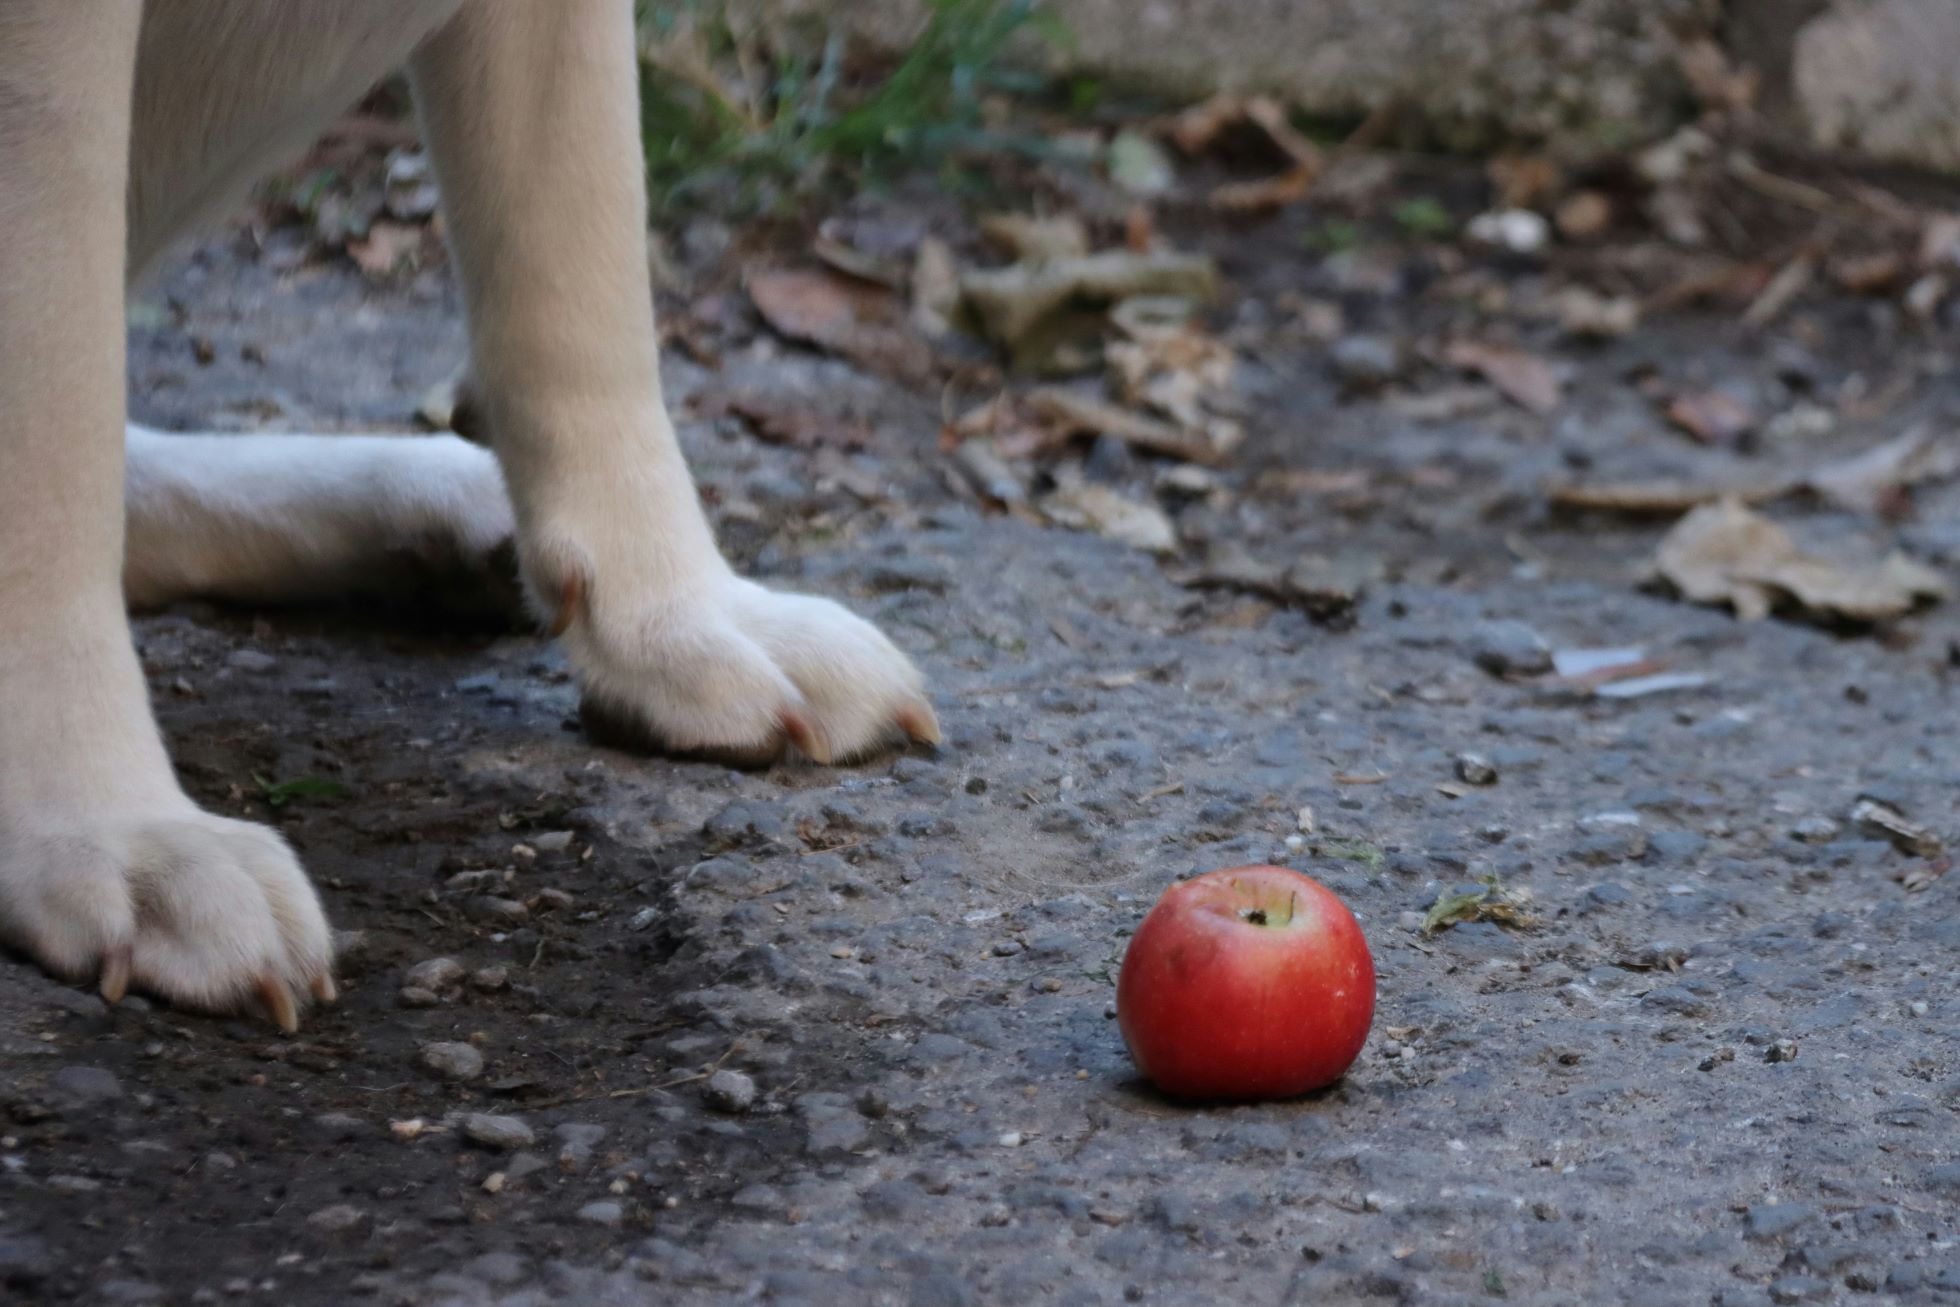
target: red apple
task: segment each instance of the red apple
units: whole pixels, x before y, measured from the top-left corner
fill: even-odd
[[[1340,1077],[1359,1054],[1371,1025],[1375,996],[1375,972],[1368,946],[1355,917],[1333,893],[1311,878],[1289,869],[1259,865],[1213,871],[1170,887],[1147,915],[1129,944],[1116,990],[1119,1027],[1140,1072],[1166,1093],[1182,1098],[1243,1100],[1289,1097],[1329,1084]]]

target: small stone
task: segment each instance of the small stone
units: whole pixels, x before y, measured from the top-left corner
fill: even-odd
[[[416,986],[405,986],[399,991],[398,1000],[406,1008],[427,1008],[437,1006],[441,1001],[440,996],[434,991]]]
[[[1768,1063],[1780,1063],[1794,1061],[1798,1055],[1798,1043],[1790,1038],[1780,1038],[1769,1044],[1764,1050],[1764,1061]]]
[[[1496,784],[1499,778],[1498,770],[1490,761],[1478,754],[1464,752],[1455,759],[1454,770],[1457,778],[1467,784],[1478,786],[1487,786]]]
[[[463,1133],[471,1141],[494,1149],[513,1150],[530,1146],[535,1140],[535,1131],[519,1117],[484,1113],[473,1113],[464,1118]]]
[[[449,957],[434,957],[412,966],[404,973],[403,982],[405,988],[417,988],[438,994],[459,986],[465,973],[465,969],[462,964]]]
[[[53,1275],[56,1261],[44,1240],[36,1236],[0,1234],[0,1285],[27,1288]]]
[[[123,1092],[118,1079],[113,1073],[103,1068],[88,1066],[67,1066],[54,1072],[49,1081],[50,1089],[70,1106],[90,1106],[110,1101],[120,1097]]]
[[[740,1071],[724,1069],[714,1073],[706,1083],[704,1093],[708,1104],[718,1110],[731,1113],[746,1112],[754,1103],[757,1096],[756,1085],[751,1077]]]
[[[1830,1289],[1829,1283],[1814,1276],[1792,1275],[1780,1277],[1770,1283],[1768,1290],[1771,1300],[1777,1303],[1797,1303],[1810,1299],[1828,1296]]]
[[[529,842],[540,853],[561,853],[569,850],[575,835],[570,829],[540,833]]]
[[[606,1227],[618,1227],[624,1219],[624,1207],[620,1202],[612,1200],[598,1200],[584,1205],[577,1210],[576,1216],[579,1221],[588,1224]]]
[[[1343,337],[1328,348],[1328,361],[1341,385],[1351,391],[1363,392],[1377,390],[1395,381],[1404,371],[1403,356],[1394,341],[1376,335],[1356,334]]]
[[[1799,821],[1793,825],[1790,831],[1791,836],[1800,841],[1811,843],[1826,843],[1836,838],[1840,828],[1839,823],[1829,817],[1821,815],[1813,815]]]
[[[1020,941],[1013,939],[1007,939],[998,942],[992,946],[992,954],[997,957],[1010,957],[1023,952],[1024,946]]]
[[[251,649],[237,649],[228,655],[226,661],[228,666],[241,671],[256,672],[270,671],[278,665],[278,658],[260,651]]]
[[[1745,1231],[1751,1239],[1767,1239],[1780,1237],[1810,1220],[1814,1214],[1813,1208],[1799,1203],[1782,1203],[1750,1207],[1745,1219]]]
[[[372,1225],[372,1215],[364,1209],[348,1204],[335,1204],[316,1210],[306,1218],[306,1225],[314,1231],[339,1238],[353,1239],[365,1235]]]
[[[661,915],[660,910],[654,907],[646,907],[636,912],[628,922],[628,929],[635,932],[640,932],[649,928],[659,920]]]
[[[522,901],[491,895],[478,895],[467,900],[464,906],[467,913],[471,918],[488,925],[512,925],[522,921],[530,915],[529,910]]]
[[[569,1171],[581,1170],[588,1165],[598,1145],[607,1133],[607,1128],[601,1124],[569,1122],[554,1126],[553,1133],[560,1145],[556,1161],[561,1169]]]
[[[1735,1051],[1733,1047],[1725,1046],[1720,1048],[1702,1060],[1698,1065],[1698,1069],[1704,1072],[1712,1071],[1718,1066],[1733,1062],[1735,1057]]]
[[[346,1113],[330,1112],[319,1114],[313,1118],[312,1125],[321,1140],[330,1143],[344,1143],[368,1137],[374,1133],[374,1127],[360,1118]]]
[[[1552,653],[1549,645],[1538,631],[1523,623],[1511,619],[1480,622],[1469,635],[1466,646],[1477,666],[1493,676],[1536,675],[1551,671]]]
[[[485,1064],[482,1054],[472,1045],[459,1042],[437,1042],[424,1045],[421,1051],[421,1062],[428,1069],[442,1078],[459,1082],[471,1080],[482,1074]]]
[[[471,976],[471,984],[477,989],[487,991],[499,991],[507,987],[509,982],[508,967],[501,965],[495,965],[476,970]]]

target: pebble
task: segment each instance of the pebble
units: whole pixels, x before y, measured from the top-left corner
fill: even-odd
[[[403,986],[397,997],[403,1006],[410,1008],[427,1008],[437,1006],[441,1001],[440,996],[432,990],[416,986]]]
[[[574,838],[574,832],[567,830],[559,830],[539,834],[530,840],[530,844],[538,853],[561,853],[569,850]]]
[[[618,1227],[624,1219],[624,1207],[620,1202],[613,1200],[599,1200],[585,1204],[576,1211],[576,1218],[583,1223],[607,1227]]]
[[[475,988],[485,991],[499,991],[505,989],[509,982],[509,972],[507,966],[495,965],[476,970],[471,976],[471,983]]]
[[[1781,1038],[1773,1041],[1765,1048],[1763,1060],[1768,1063],[1781,1063],[1794,1061],[1798,1055],[1799,1047],[1796,1041],[1788,1038]]]
[[[731,1113],[746,1112],[754,1103],[757,1096],[757,1088],[752,1078],[743,1072],[724,1068],[711,1075],[705,1085],[704,1094],[709,1105],[720,1111]]]
[[[1496,784],[1499,778],[1497,768],[1487,759],[1475,753],[1465,753],[1457,756],[1453,767],[1457,778],[1467,784],[1478,786],[1488,786]]]
[[[250,649],[238,649],[231,652],[226,659],[227,665],[238,670],[252,672],[267,672],[278,666],[279,660],[275,657],[261,651]]]
[[[372,1225],[372,1215],[367,1210],[348,1204],[334,1204],[314,1211],[306,1219],[307,1227],[324,1234],[346,1238],[353,1238],[365,1235]]]
[[[1790,831],[1791,836],[1800,841],[1812,843],[1827,843],[1836,837],[1840,829],[1839,823],[1827,816],[1821,815],[1814,815],[1805,818],[1794,824]]]
[[[1465,646],[1477,666],[1494,676],[1544,674],[1552,669],[1552,651],[1543,636],[1532,627],[1514,620],[1493,620],[1479,623],[1470,633]]]
[[[528,1147],[535,1141],[535,1131],[519,1117],[484,1113],[473,1113],[464,1118],[463,1133],[471,1141],[494,1149],[513,1150]]]
[[[464,966],[453,958],[438,956],[416,964],[404,972],[403,983],[405,988],[416,988],[438,994],[460,985],[465,972]]]
[[[486,1063],[480,1051],[470,1044],[458,1042],[436,1042],[424,1045],[420,1053],[423,1066],[443,1078],[456,1081],[469,1081],[482,1074]]]
[[[1327,357],[1335,375],[1344,387],[1352,391],[1370,391],[1379,389],[1393,382],[1403,373],[1402,355],[1393,340],[1376,335],[1356,334],[1343,337],[1331,346]]]
[[[473,919],[488,925],[512,925],[529,917],[529,910],[523,902],[508,898],[490,895],[478,895],[467,900],[464,906],[467,914]]]
[[[1752,1239],[1767,1239],[1780,1237],[1810,1220],[1815,1214],[1811,1207],[1797,1202],[1751,1206],[1745,1218],[1745,1232]]]
[[[120,1097],[123,1091],[119,1081],[113,1073],[103,1068],[88,1066],[68,1066],[56,1070],[49,1080],[49,1086],[59,1098],[72,1105],[83,1106],[107,1102]]]

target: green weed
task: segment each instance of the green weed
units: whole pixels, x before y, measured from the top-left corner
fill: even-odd
[[[642,122],[653,205],[666,211],[711,202],[718,208],[747,212],[782,207],[828,188],[877,180],[978,150],[1039,152],[1039,143],[990,128],[985,109],[990,95],[1034,89],[1005,62],[1011,42],[1028,32],[1059,41],[1060,29],[1035,0],[928,0],[930,20],[911,48],[881,75],[867,75],[851,61],[841,33],[813,34],[784,24],[763,25],[745,0],[641,0]]]
[[[256,772],[251,777],[260,788],[261,796],[268,806],[276,809],[285,806],[298,799],[333,798],[346,795],[350,791],[346,785],[329,779],[307,776],[276,782]]]

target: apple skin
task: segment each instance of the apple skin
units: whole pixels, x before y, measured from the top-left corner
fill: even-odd
[[[1197,1100],[1248,1100],[1292,1097],[1334,1082],[1352,1064],[1365,1042],[1373,1017],[1376,990],[1373,960],[1359,924],[1338,897],[1314,880],[1290,869],[1258,865],[1212,871],[1170,887],[1146,916],[1128,946],[1117,986],[1117,1017],[1123,1037],[1141,1073],[1169,1096]]]

